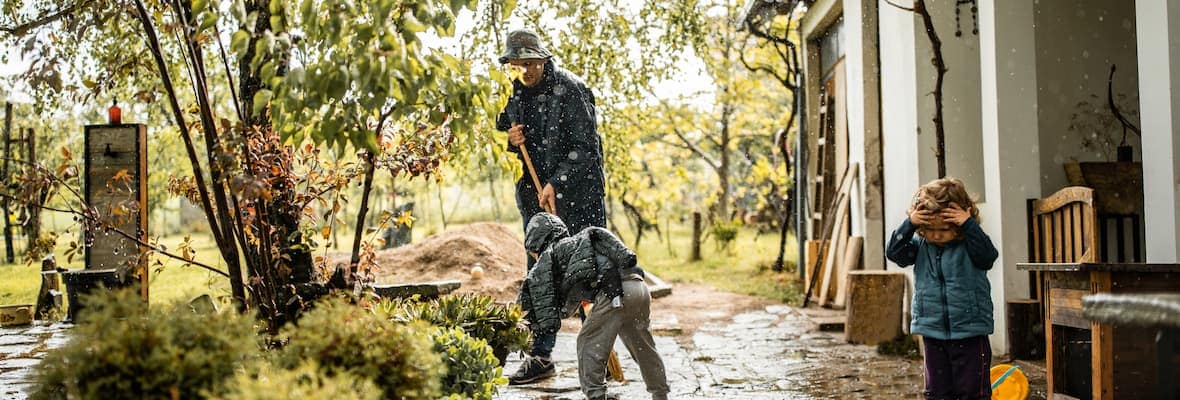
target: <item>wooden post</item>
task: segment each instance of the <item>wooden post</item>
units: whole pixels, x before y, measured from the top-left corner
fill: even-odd
[[[0,167],[0,180],[5,187],[9,181],[9,159],[11,155],[10,147],[12,135],[12,121],[13,105],[10,103],[6,103],[5,129],[2,139],[4,143],[3,156],[3,161]],[[3,222],[6,256],[7,264],[15,263],[9,214],[9,200],[5,197],[0,203],[0,209],[3,213],[4,224]]]
[[[62,298],[60,284],[60,276],[53,255],[49,253],[42,261],[42,269],[41,271],[42,281],[37,301],[35,313],[35,319],[41,320],[47,318],[55,311],[59,312],[62,304]]]
[[[116,124],[112,125],[91,125],[85,127],[85,169],[84,192],[86,204],[97,209],[102,217],[114,228],[143,242],[147,242],[148,220],[147,209],[146,126],[141,124]],[[141,294],[146,301],[148,294],[148,265],[144,247],[116,232],[91,231],[86,233],[93,236],[93,244],[85,248],[86,269],[119,269],[121,279],[138,275]],[[114,177],[126,177],[127,181],[115,181]],[[133,205],[133,209],[127,209],[126,205]]]
[[[690,261],[696,261],[701,260],[701,253],[700,249],[701,245],[702,227],[702,217],[700,212],[693,212],[693,226]]]
[[[1024,360],[1034,360],[1043,358],[1045,349],[1044,322],[1041,316],[1040,303],[1037,299],[1015,298],[1006,300],[1007,330],[1007,335],[1009,343],[1009,353],[1012,358]]]

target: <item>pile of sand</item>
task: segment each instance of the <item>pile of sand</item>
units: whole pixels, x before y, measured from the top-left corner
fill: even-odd
[[[458,293],[474,293],[489,296],[501,302],[515,300],[522,281],[526,274],[526,257],[522,242],[511,228],[498,223],[475,223],[446,231],[426,238],[421,241],[393,249],[378,251],[375,262],[381,268],[374,272],[378,284],[409,283],[456,279],[462,281]],[[484,272],[482,279],[473,280],[470,271],[477,263],[482,265]]]

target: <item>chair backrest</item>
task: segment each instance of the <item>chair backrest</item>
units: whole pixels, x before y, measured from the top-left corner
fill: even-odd
[[[1029,262],[1046,263],[1097,262],[1099,255],[1099,237],[1100,227],[1097,220],[1097,212],[1094,205],[1094,192],[1091,188],[1076,186],[1064,188],[1045,198],[1032,201],[1029,224],[1032,238]]]

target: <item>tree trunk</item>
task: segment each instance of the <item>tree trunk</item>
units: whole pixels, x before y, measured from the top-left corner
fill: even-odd
[[[358,266],[360,258],[360,249],[365,231],[365,218],[368,213],[368,203],[375,171],[375,156],[370,152],[366,152],[362,157],[366,165],[360,208],[358,214],[351,252],[350,265],[350,273],[356,274],[358,270]]]
[[[692,212],[692,229],[693,227],[692,235],[691,248],[690,261],[697,261],[701,260],[701,244],[703,231],[701,212]]]

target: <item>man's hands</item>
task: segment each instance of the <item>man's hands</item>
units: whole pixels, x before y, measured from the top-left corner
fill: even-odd
[[[555,190],[551,184],[546,184],[538,193],[538,201],[541,208],[546,212],[556,215],[556,195]],[[511,145],[523,148],[526,140],[523,131],[525,126],[521,124],[514,124],[508,131],[508,140]],[[535,175],[532,179],[536,180]],[[534,173],[530,170],[530,174]]]
[[[552,185],[547,183],[538,195],[538,200],[541,208],[548,213],[556,215],[556,197],[555,190]]]
[[[519,147],[523,146],[525,142],[525,137],[523,131],[525,126],[521,124],[514,124],[508,131],[508,140],[511,145]]]
[[[909,211],[909,217],[911,224],[920,226],[928,225],[934,222],[936,218],[940,218],[945,222],[957,226],[961,226],[967,219],[971,217],[970,208],[964,209],[955,203],[951,203],[949,207],[944,208],[937,214],[927,210],[914,210],[912,207]]]

